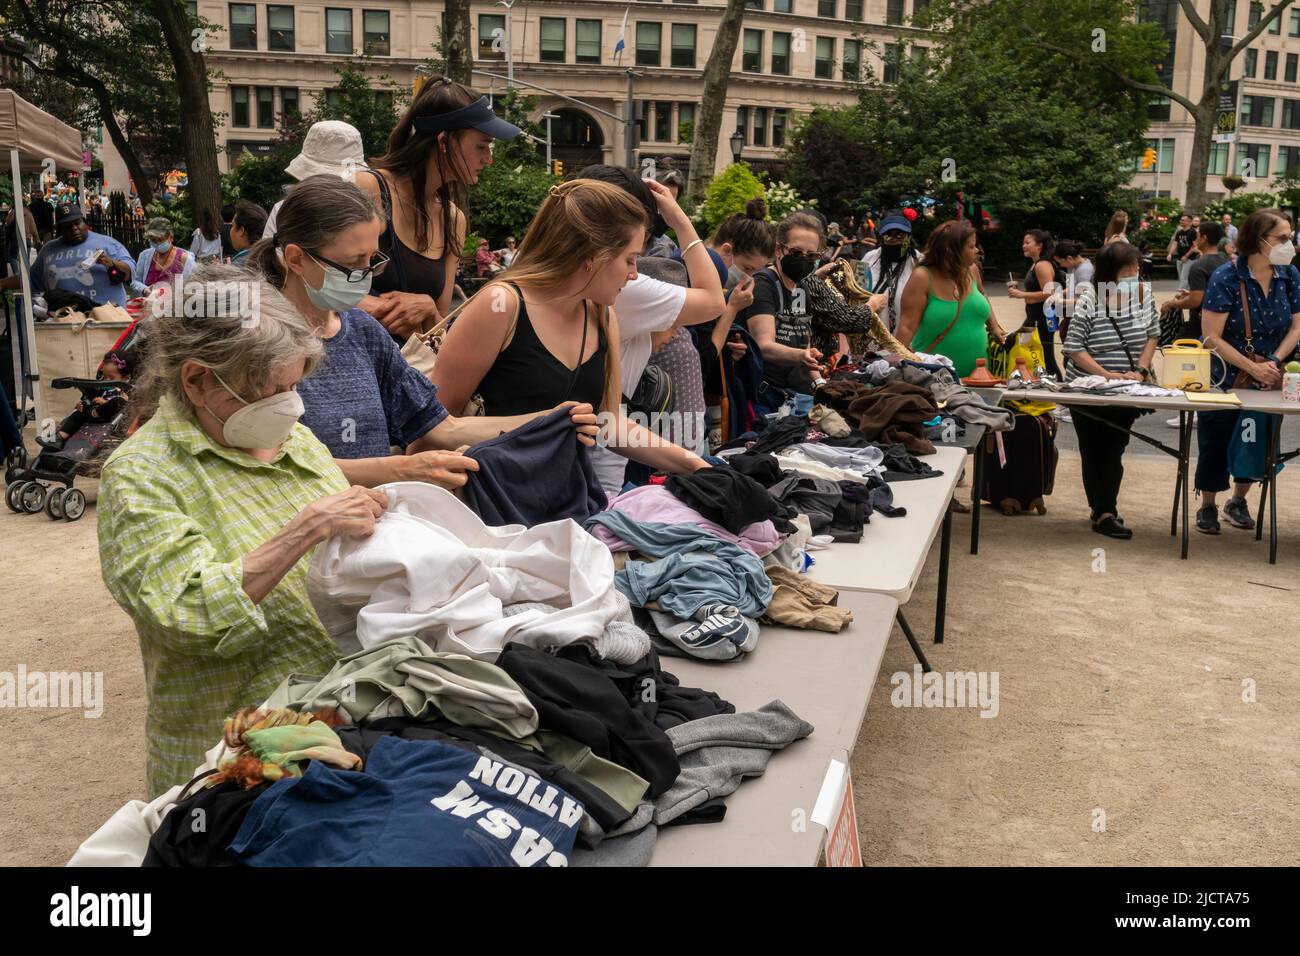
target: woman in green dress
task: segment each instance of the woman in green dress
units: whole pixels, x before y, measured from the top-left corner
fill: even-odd
[[[974,372],[978,358],[987,358],[987,336],[989,332],[1001,339],[1002,333],[990,302],[983,292],[975,230],[969,221],[948,221],[937,227],[928,240],[921,264],[914,270],[902,294],[900,318],[896,336],[905,345],[918,353],[942,355],[950,359],[959,378]]]

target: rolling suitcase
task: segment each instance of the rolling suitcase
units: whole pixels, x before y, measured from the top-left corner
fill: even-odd
[[[983,487],[980,492],[981,498],[999,508],[1006,514],[1034,511],[1041,515],[1046,513],[1044,499],[1052,493],[1058,456],[1055,440],[1057,423],[1050,413],[1038,415],[1016,412],[1012,431],[988,433],[983,450]]]

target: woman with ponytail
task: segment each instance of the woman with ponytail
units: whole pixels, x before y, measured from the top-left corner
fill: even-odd
[[[331,175],[317,175],[302,181],[282,204],[273,237],[260,241],[250,252],[251,264],[298,309],[325,344],[325,358],[319,369],[297,386],[306,410],[301,419],[328,448],[351,483],[370,487],[397,480],[425,481],[451,489],[466,484],[465,471],[477,471],[477,463],[453,451],[518,427],[552,408],[501,418],[449,416],[430,380],[407,364],[390,334],[358,304],[367,299],[374,277],[390,271],[392,263],[377,247],[385,226],[381,208],[358,186]],[[590,443],[596,430],[593,408],[574,404],[570,412],[581,439]],[[393,445],[407,450],[405,455],[391,455]]]
[[[488,414],[513,415],[533,413],[570,400],[597,406],[605,423],[602,445],[621,455],[667,473],[689,473],[707,465],[700,457],[662,439],[624,417],[619,324],[613,306],[621,290],[637,277],[636,260],[646,245],[650,216],[646,206],[625,190],[602,181],[577,179],[552,187],[524,237],[512,266],[475,296],[453,324],[442,345],[433,378],[445,400],[456,407],[479,395]]]
[[[354,181],[385,211],[380,247],[393,264],[375,279],[373,291],[360,304],[399,340],[433,327],[449,311],[454,278],[468,228],[465,214],[468,187],[476,183],[483,169],[491,164],[493,139],[514,139],[521,129],[495,116],[487,98],[471,88],[442,77],[426,81],[391,134],[386,154],[370,162],[370,168],[358,170]]]

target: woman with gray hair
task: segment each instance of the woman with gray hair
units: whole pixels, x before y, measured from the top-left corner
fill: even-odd
[[[325,361],[299,388],[305,407],[304,422],[330,450],[349,481],[371,487],[391,481],[417,480],[453,489],[467,483],[466,471],[477,471],[478,463],[456,451],[523,425],[555,408],[509,417],[451,416],[439,401],[436,388],[427,377],[407,363],[389,332],[358,304],[369,295],[372,277],[383,273],[390,263],[378,246],[386,223],[374,199],[355,185],[326,174],[305,179],[283,203],[274,236],[253,246],[249,260],[297,309],[324,343]],[[592,406],[569,402],[570,417],[581,439],[590,444],[597,429]],[[392,455],[394,445],[408,454]]]
[[[148,694],[146,729],[147,779],[151,796],[189,779],[226,718],[238,708],[262,701],[290,673],[325,673],[339,656],[306,594],[308,556],[316,545],[334,537],[368,537],[388,501],[383,493],[349,485],[326,449],[298,419],[303,406],[294,387],[319,361],[324,350],[316,334],[279,292],[238,268],[214,265],[199,270],[165,312],[148,320],[148,359],[138,399],[149,419],[113,453],[103,467],[99,498],[99,548],[103,579],[113,597],[133,619],[139,637]]]
[[[156,285],[170,285],[178,275],[182,283],[188,280],[196,267],[195,258],[190,252],[175,245],[171,221],[164,217],[156,217],[148,221],[143,234],[150,245],[138,255],[131,285],[134,293],[145,294]]]

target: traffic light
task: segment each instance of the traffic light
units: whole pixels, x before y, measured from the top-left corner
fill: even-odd
[[[1155,167],[1157,160],[1157,154],[1154,148],[1148,147],[1143,154],[1140,167],[1144,170],[1149,170]]]
[[[552,161],[552,167],[551,171],[553,175],[560,177],[564,176],[564,170],[563,161],[557,159]]]

